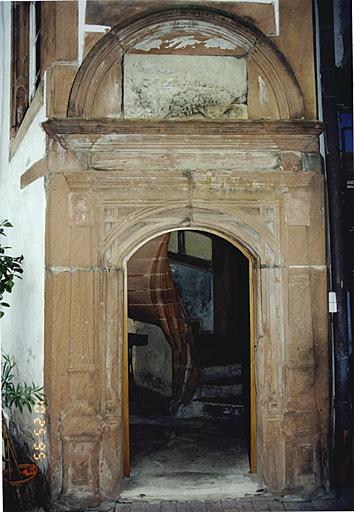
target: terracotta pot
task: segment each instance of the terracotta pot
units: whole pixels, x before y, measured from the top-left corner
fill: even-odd
[[[31,509],[38,505],[40,497],[39,468],[34,464],[19,464],[20,473],[22,474],[23,478],[14,480],[10,480],[9,477],[8,470],[3,471],[4,495],[4,499],[5,509],[18,511]]]

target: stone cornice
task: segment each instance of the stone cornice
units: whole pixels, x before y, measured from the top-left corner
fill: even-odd
[[[92,135],[99,135],[115,133],[120,134],[169,134],[180,135],[193,134],[226,135],[277,134],[282,135],[319,135],[323,130],[323,124],[315,120],[283,120],[279,121],[269,120],[207,121],[165,121],[143,120],[103,119],[85,119],[72,117],[60,119],[53,118],[46,121],[42,125],[46,132],[51,136],[79,134]]]
[[[280,171],[292,171],[302,169],[301,152],[318,154],[318,136],[324,130],[321,122],[304,120],[298,121],[262,121],[210,122],[191,121],[185,122],[133,121],[110,119],[86,119],[67,118],[63,119],[50,119],[42,124],[49,138],[49,142],[45,158],[35,164],[21,176],[21,188],[25,187],[39,177],[62,172],[70,173],[79,171],[100,170],[127,173],[131,176],[143,168],[145,176],[150,172],[168,171],[170,176],[173,171],[185,173],[197,171],[229,172],[261,176],[267,174],[273,175]],[[296,169],[286,163],[281,152],[289,152],[290,160],[295,157],[298,161]],[[301,182],[299,173],[295,171],[296,181]]]
[[[60,143],[64,148],[79,151],[91,150],[94,146],[97,149],[106,149],[108,145],[112,148],[123,144],[132,148],[147,145],[176,147],[181,145],[185,148],[197,145],[203,146],[232,147],[240,146],[244,149],[271,149],[312,152],[318,150],[317,140],[319,135],[323,130],[322,124],[317,121],[300,120],[296,121],[269,121],[265,120],[255,121],[250,120],[229,122],[219,121],[166,121],[99,119],[66,118],[64,119],[51,119],[43,123],[43,127],[50,138]]]

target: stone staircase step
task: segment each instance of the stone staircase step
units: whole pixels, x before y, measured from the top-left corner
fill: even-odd
[[[234,384],[230,384],[224,385],[226,384],[211,385],[210,383],[204,385],[199,392],[199,398],[209,398],[218,397],[221,399],[224,397],[233,397],[238,395],[242,395],[242,384],[238,383]]]
[[[199,399],[199,401],[206,403],[220,404],[235,405],[239,405],[243,406],[244,404],[244,398],[242,394],[237,394],[239,395],[233,395],[226,397],[207,397]]]
[[[226,398],[222,402],[215,399],[210,399],[208,400],[194,400],[189,404],[180,409],[177,414],[177,417],[184,418],[202,417],[211,418],[244,417],[245,406],[241,404],[229,403]]]
[[[241,377],[240,375],[238,376],[225,377],[219,376],[221,377],[214,379],[206,381],[206,385],[215,386],[227,386],[232,385],[241,384]]]
[[[241,364],[232,364],[234,365],[218,366],[211,366],[203,368],[203,377],[205,384],[210,382],[214,383],[218,383],[224,381],[228,379],[235,379],[236,383],[241,377]]]
[[[240,417],[244,415],[244,409],[245,411],[244,405],[238,404],[225,403],[215,402],[207,401],[209,402],[204,402],[204,406],[203,410],[204,414],[208,417],[219,417],[219,418],[232,416],[233,417],[239,416]]]

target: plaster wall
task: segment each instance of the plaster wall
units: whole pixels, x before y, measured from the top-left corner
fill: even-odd
[[[148,335],[148,345],[142,346],[134,347],[133,352],[133,356],[134,374],[137,385],[150,389],[165,396],[170,397],[172,388],[172,353],[171,348],[162,331],[158,326],[129,320],[129,332],[133,332]]]
[[[10,308],[5,310],[5,314],[0,322],[1,345],[4,352],[15,357],[17,368],[17,378],[29,383],[34,382],[39,385],[43,385],[44,343],[44,251],[46,198],[43,176],[24,190],[20,188],[20,176],[46,153],[46,136],[40,125],[46,119],[45,114],[44,100],[16,151],[10,160],[10,61],[11,57],[10,34],[11,21],[10,10],[10,2],[2,2],[0,6],[1,60],[0,79],[1,101],[0,192],[1,196],[0,207],[0,219],[8,219],[14,227],[6,229],[7,237],[1,240],[2,244],[10,246],[9,254],[16,256],[24,255],[23,268],[24,272],[22,280],[17,280],[12,293],[5,295],[4,300],[10,304]],[[33,417],[26,411],[22,414],[15,414],[22,441],[26,441],[30,446],[33,427]]]

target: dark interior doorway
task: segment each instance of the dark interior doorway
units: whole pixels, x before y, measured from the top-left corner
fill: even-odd
[[[163,499],[206,495],[210,492],[225,496],[241,495],[255,490],[255,483],[250,474],[250,402],[250,301],[249,260],[234,246],[222,238],[209,233],[185,230],[173,232],[155,239],[137,251],[128,265],[129,331],[129,403],[131,470],[122,497]]]

